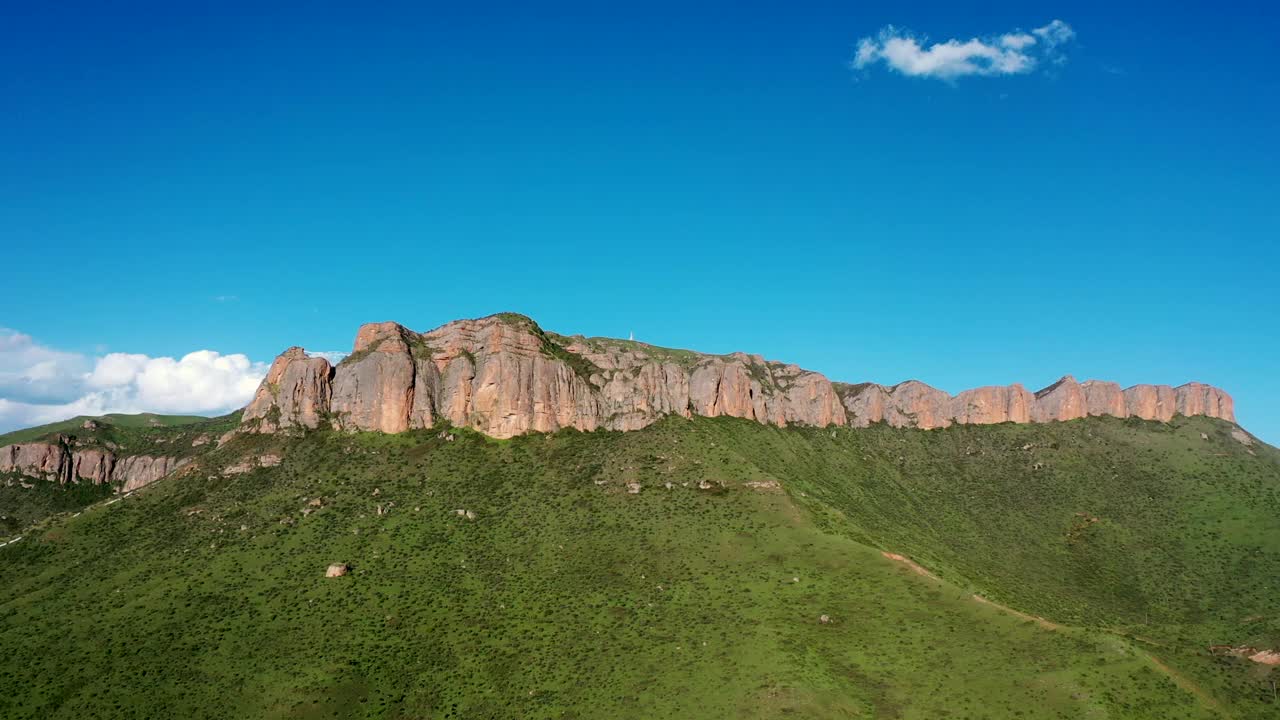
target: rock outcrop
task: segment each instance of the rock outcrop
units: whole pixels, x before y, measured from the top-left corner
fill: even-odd
[[[1068,376],[1034,394],[1018,384],[970,389],[954,396],[914,380],[891,386],[834,384],[818,373],[744,353],[713,355],[661,348],[638,342],[551,334],[523,315],[501,314],[480,319],[456,321],[421,334],[389,321],[361,326],[351,354],[336,366],[293,346],[276,359],[243,416],[241,431],[270,433],[281,430],[326,428],[390,432],[429,427],[442,420],[501,438],[564,428],[630,430],[641,428],[666,415],[737,416],[773,425],[860,426],[881,422],[897,427],[940,428],[956,423],[1047,422],[1099,415],[1167,420],[1176,415],[1206,415],[1234,421],[1231,398],[1219,389],[1193,382],[1176,388],[1141,385],[1122,390],[1117,384],[1092,380],[1081,383]]]
[[[838,386],[853,425],[860,427],[881,421],[895,427],[940,428],[956,423],[980,424],[1065,421],[1090,416],[1138,417],[1150,420],[1168,421],[1175,415],[1201,415],[1235,421],[1232,398],[1222,390],[1199,383],[1189,383],[1175,388],[1164,385],[1138,385],[1122,390],[1116,383],[1092,380],[1081,383],[1067,375],[1051,385],[1033,394],[1018,384],[986,387],[965,391],[953,397],[914,380],[890,387],[871,384]]]
[[[186,463],[189,459],[163,456],[139,455],[119,456],[112,451],[97,447],[78,447],[67,436],[58,436],[55,441],[23,443],[0,447],[0,473],[13,473],[63,484],[83,482],[115,485],[120,492],[130,492],[166,476]]]
[[[331,381],[332,368],[326,358],[309,358],[301,347],[291,347],[275,359],[254,399],[245,409],[241,420],[258,422],[265,433],[296,426],[315,427],[320,423],[319,409],[329,407],[332,390]]]

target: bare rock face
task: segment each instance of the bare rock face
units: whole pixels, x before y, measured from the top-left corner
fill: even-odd
[[[501,438],[565,428],[630,430],[641,428],[668,414],[742,417],[774,424],[844,425],[847,411],[829,380],[818,374],[740,353],[721,356],[666,350],[631,342],[552,336],[523,316],[500,315],[454,322],[426,333],[416,333],[394,323],[375,323],[360,327],[352,353],[334,369],[326,385],[324,366],[295,347],[278,357],[244,416],[243,430],[261,432],[322,424],[325,417],[336,429],[393,432],[432,426],[439,418]]]
[[[847,412],[848,424],[854,427],[866,427],[872,423],[883,422],[885,418],[885,408],[889,401],[886,387],[871,383],[862,383],[854,385],[841,384],[836,386]]]
[[[450,323],[421,336],[429,355],[426,364],[438,389],[438,414],[456,425],[470,427],[495,437],[505,438],[529,432],[545,432],[571,427],[588,431],[602,426],[600,388],[589,381],[593,367],[589,361],[569,352],[546,335],[534,322],[520,316],[493,316],[488,318]]]
[[[1136,385],[1123,391],[1126,404],[1126,409],[1129,415],[1151,420],[1168,421],[1176,414],[1176,405],[1175,396],[1172,388],[1166,385]]]
[[[97,484],[110,483],[117,473],[117,460],[115,455],[107,450],[92,448],[74,450],[71,455],[72,465],[70,477]]]
[[[31,477],[35,477],[57,482],[66,482],[69,478],[71,463],[70,451],[62,441],[55,443],[30,443],[10,445],[0,449],[0,472],[15,472]]]
[[[952,400],[950,417],[957,423],[968,424],[993,424],[1005,422],[1025,423],[1031,421],[1031,410],[1035,403],[1035,396],[1018,383],[1010,386],[989,386],[961,392]]]
[[[131,492],[154,482],[168,475],[188,462],[187,458],[157,457],[139,455],[126,457],[119,461],[112,479],[119,484],[119,492]]]
[[[822,375],[746,353],[713,355],[661,348],[631,341],[563,336],[545,332],[530,319],[512,313],[455,322],[421,334],[389,321],[361,326],[351,354],[335,368],[295,347],[278,357],[245,414],[241,431],[260,432],[327,426],[337,429],[394,432],[429,427],[441,420],[501,438],[565,428],[629,430],[642,428],[667,415],[737,417],[775,425],[864,426],[881,421],[895,427],[942,428],[955,423],[1047,422],[1101,415],[1167,420],[1175,414],[1202,414],[1234,421],[1230,396],[1211,386],[1192,383],[1175,390],[1166,386],[1136,386],[1123,391],[1114,383],[1091,380],[1081,383],[1069,376],[1034,394],[1020,385],[981,387],[954,396],[915,380],[892,386],[834,384]]]
[[[931,387],[919,381],[911,380],[892,387],[889,391],[890,402],[885,414],[885,421],[893,427],[916,427],[928,429],[946,427],[953,423],[950,414],[951,397],[943,391]]]
[[[0,448],[0,473],[10,472],[63,484],[85,482],[96,484],[115,484],[120,492],[129,492],[149,484],[167,475],[186,463],[188,459],[160,456],[135,455],[120,457],[110,450],[94,447],[76,447],[66,436],[59,436],[55,442],[37,442],[12,445]]]
[[[332,369],[326,358],[308,357],[301,347],[291,347],[276,358],[250,404],[245,409],[241,422],[256,423],[264,433],[291,427],[315,428],[321,425],[320,408],[330,407],[332,391]]]
[[[1068,375],[1036,393],[1031,415],[1033,422],[1063,421],[1085,417],[1088,413],[1087,399],[1084,390],[1074,378]]]
[[[1127,417],[1129,413],[1123,392],[1118,383],[1094,380],[1088,380],[1080,385],[1085,397],[1086,413],[1091,416],[1104,416]]]
[[[331,408],[337,428],[353,430],[373,430],[390,433],[398,433],[414,427],[429,427],[434,421],[430,414],[420,422],[414,423],[416,376],[418,367],[409,342],[414,334],[396,323],[377,323],[363,326],[359,331],[353,351],[340,365],[340,372],[335,373]]]
[[[1203,415],[1234,420],[1234,411],[1232,398],[1220,389],[1204,384],[1194,382],[1182,385],[1174,389],[1174,399],[1176,412],[1184,416]]]

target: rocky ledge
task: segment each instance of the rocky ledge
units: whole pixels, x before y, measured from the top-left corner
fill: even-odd
[[[833,383],[821,374],[744,353],[713,355],[655,347],[640,342],[550,334],[524,315],[500,314],[480,319],[456,321],[422,334],[388,321],[361,326],[351,354],[336,366],[295,346],[277,357],[243,416],[241,431],[270,433],[282,430],[325,427],[395,433],[430,426],[441,420],[500,438],[564,428],[632,430],[647,426],[666,414],[740,417],[774,425],[863,426],[882,421],[894,427],[939,428],[956,423],[1045,422],[1101,415],[1168,421],[1175,415],[1205,415],[1235,422],[1231,397],[1223,391],[1205,384],[1121,386],[1093,380],[1081,383],[1068,376],[1034,394],[1019,385],[976,388],[954,396],[914,380],[894,385]]]
[[[121,492],[129,492],[149,484],[169,474],[187,462],[186,458],[143,455],[119,455],[106,448],[77,446],[73,438],[61,435],[51,441],[23,443],[0,447],[0,473],[15,473],[25,476],[64,484],[82,482],[97,484],[111,483]]]

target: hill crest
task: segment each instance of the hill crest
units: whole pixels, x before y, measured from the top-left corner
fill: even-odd
[[[952,395],[914,380],[892,385],[834,383],[821,374],[747,353],[717,355],[658,347],[634,341],[559,335],[545,331],[526,315],[503,313],[483,318],[453,321],[428,332],[415,332],[395,322],[369,323],[360,327],[351,354],[335,366],[294,346],[277,357],[244,414],[241,431],[268,433],[295,428],[329,428],[396,433],[445,421],[499,438],[566,428],[636,430],[668,415],[746,418],[770,425],[863,426],[883,422],[895,427],[938,428],[958,424],[1050,422],[1100,415],[1167,421],[1177,415],[1214,417],[1234,422],[1233,400],[1223,390],[1194,381],[1177,387],[1141,384],[1122,389],[1117,383],[1095,380],[1079,382],[1069,375],[1033,394],[1020,384],[976,388]]]

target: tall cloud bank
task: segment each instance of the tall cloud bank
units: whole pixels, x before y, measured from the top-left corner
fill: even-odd
[[[210,350],[197,350],[178,358],[119,353],[92,356],[59,350],[39,344],[28,335],[0,327],[0,432],[57,421],[78,415],[149,412],[168,414],[216,415],[232,411],[247,404],[267,370],[267,364],[253,361],[243,354],[223,354]]]

